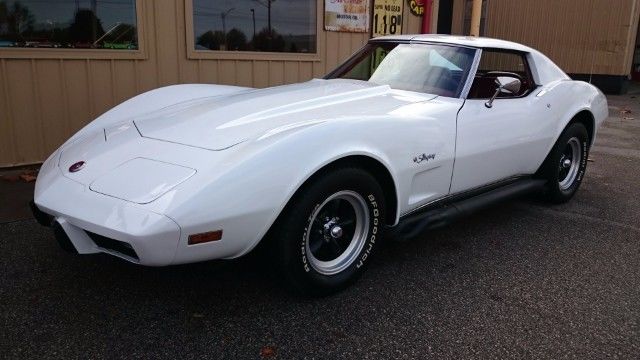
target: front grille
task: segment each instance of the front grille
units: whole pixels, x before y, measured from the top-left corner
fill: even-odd
[[[134,259],[139,260],[138,256],[130,244],[125,242],[120,241],[105,237],[104,236],[87,231],[85,231],[98,247],[115,252],[119,253]]]

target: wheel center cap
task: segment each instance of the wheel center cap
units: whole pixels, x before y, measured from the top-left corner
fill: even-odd
[[[564,159],[562,162],[562,166],[565,168],[569,168],[571,165],[571,160],[569,159]]]
[[[331,229],[330,234],[334,239],[338,239],[338,238],[342,237],[343,233],[343,229],[339,226],[336,225]]]

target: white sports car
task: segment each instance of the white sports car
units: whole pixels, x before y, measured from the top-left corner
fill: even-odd
[[[199,84],[169,86],[141,94],[113,108],[82,129],[50,156],[42,166],[36,185],[33,210],[38,222],[52,227],[63,248],[81,254],[104,252],[142,265],[161,266],[243,256],[262,243],[294,288],[309,294],[325,294],[341,289],[361,275],[383,233],[406,239],[499,200],[535,191],[554,203],[568,201],[576,192],[584,176],[589,149],[608,112],[606,97],[589,83],[571,80],[562,70],[540,52],[519,44],[495,39],[426,35],[377,37],[323,79],[263,89]]]

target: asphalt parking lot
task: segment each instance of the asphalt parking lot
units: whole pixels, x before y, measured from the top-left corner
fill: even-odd
[[[170,358],[526,358],[638,358],[640,348],[640,101],[634,95],[610,97],[611,116],[599,134],[581,190],[571,203],[551,207],[532,198],[505,203],[407,243],[387,243],[381,248],[364,277],[347,291],[325,299],[299,299],[281,289],[276,273],[254,258],[162,268],[142,268],[105,255],[71,256],[61,251],[50,232],[29,218],[21,194],[30,194],[32,184],[0,181],[0,214],[4,219],[0,227],[0,358],[115,358],[119,357]]]

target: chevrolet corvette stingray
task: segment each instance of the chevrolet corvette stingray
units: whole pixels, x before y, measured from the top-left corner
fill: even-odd
[[[588,155],[598,128],[608,115],[607,100],[599,90],[586,82],[573,81],[546,56],[527,46],[496,39],[430,35],[404,35],[373,39],[323,79],[262,89],[204,84],[174,85],[153,90],[130,99],[98,117],[64,143],[42,164],[31,209],[40,224],[51,226],[62,248],[79,254],[106,253],[141,265],[161,266],[240,257],[260,245],[294,288],[305,294],[323,295],[345,288],[362,274],[384,236],[407,239],[500,200],[534,192],[551,203],[565,203],[575,194],[584,178]]]

